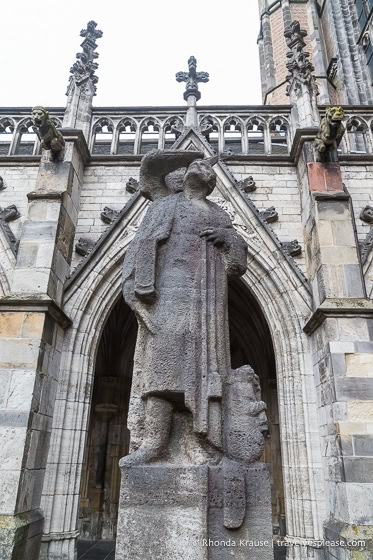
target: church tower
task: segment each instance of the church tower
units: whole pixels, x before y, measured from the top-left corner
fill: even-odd
[[[279,0],[275,3],[271,0],[259,0],[260,17],[261,23],[258,41],[261,65],[263,104],[288,104],[289,99],[286,93],[287,59],[287,48],[284,33],[292,21],[299,21],[301,28],[307,32],[305,50],[310,53],[310,60],[313,65],[319,91],[318,104],[360,105],[373,103],[373,50],[371,42],[371,24],[373,8],[373,0]]]

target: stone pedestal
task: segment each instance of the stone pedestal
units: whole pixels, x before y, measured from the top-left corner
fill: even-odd
[[[116,552],[116,560],[224,560],[232,556],[239,560],[273,560],[271,510],[271,496],[269,475],[266,465],[258,462],[249,467],[245,468],[246,500],[247,505],[246,514],[241,528],[231,530],[224,528],[224,467],[193,466],[149,465],[122,469],[122,474]]]
[[[150,465],[122,469],[122,474],[118,520],[116,552],[115,560],[208,560],[208,548],[203,544],[208,537],[207,513],[208,509],[208,466],[175,467],[171,466]]]

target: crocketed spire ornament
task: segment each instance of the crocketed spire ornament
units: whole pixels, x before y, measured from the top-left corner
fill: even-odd
[[[285,30],[284,34],[285,36],[287,45],[290,50],[286,55],[289,60],[287,64],[288,74],[286,78],[289,83],[288,84],[286,90],[287,95],[290,95],[290,92],[294,84],[295,92],[303,84],[304,84],[310,87],[317,96],[319,94],[318,89],[313,72],[315,69],[309,59],[310,53],[304,50],[306,46],[304,39],[307,35],[306,31],[300,28],[300,24],[299,21],[293,21]]]
[[[76,56],[77,60],[69,70],[72,74],[67,94],[68,96],[73,82],[79,87],[80,87],[90,80],[93,91],[93,95],[95,95],[96,85],[98,78],[95,73],[99,65],[94,60],[98,58],[99,54],[94,51],[97,47],[96,40],[102,37],[103,33],[102,31],[96,29],[97,23],[93,21],[89,21],[86,29],[81,30],[80,34],[84,39],[81,45],[83,52],[77,54]]]

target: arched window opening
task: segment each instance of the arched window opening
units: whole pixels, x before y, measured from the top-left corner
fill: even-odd
[[[219,126],[216,120],[211,117],[206,117],[208,118],[203,119],[201,123],[201,132],[206,138],[209,143],[217,154],[219,150]]]
[[[94,133],[92,154],[96,155],[110,155],[111,151],[111,147],[113,138],[113,125],[108,119],[103,119],[96,124],[94,128]]]
[[[248,138],[248,148],[249,154],[265,154],[264,137],[264,126],[262,122],[257,119],[252,119],[248,124],[247,130]]]
[[[284,123],[282,119],[277,119],[271,123],[270,127],[271,147],[271,154],[288,154],[288,124]]]
[[[368,153],[367,127],[366,124],[355,118],[353,118],[347,123],[346,127],[348,138],[350,153]]]
[[[140,154],[145,154],[153,150],[158,148],[159,138],[159,131],[160,129],[158,124],[154,119],[149,119],[142,125],[141,130],[141,135]]]
[[[17,146],[15,152],[18,155],[33,155],[36,151],[40,151],[37,148],[38,144],[39,144],[37,135],[34,129],[33,121],[29,120],[21,124],[18,131],[18,139]]]
[[[118,149],[116,153],[121,154],[129,155],[134,154],[134,147],[136,135],[136,125],[133,120],[128,119],[121,122],[118,127],[119,133]]]
[[[171,147],[173,144],[181,134],[183,129],[183,124],[181,120],[176,118],[167,122],[164,127],[164,146],[166,149]]]
[[[8,155],[13,138],[14,132],[14,126],[13,122],[9,119],[5,119],[0,122],[0,155]]]
[[[229,153],[236,154],[242,153],[242,126],[239,120],[234,118],[230,118],[224,125],[224,151]]]

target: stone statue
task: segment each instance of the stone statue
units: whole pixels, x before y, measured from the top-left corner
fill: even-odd
[[[217,177],[211,166],[217,162],[217,156],[205,160],[200,152],[159,150],[146,155],[143,159],[140,172],[140,192],[147,198],[153,201],[126,255],[123,270],[123,292],[125,300],[138,317],[139,329],[135,357],[133,393],[131,405],[134,422],[132,453],[121,459],[121,467],[147,463],[158,458],[167,447],[174,410],[192,413],[193,433],[214,449],[223,451],[223,397],[230,370],[227,298],[228,278],[244,274],[247,266],[247,247],[245,241],[235,232],[228,214],[217,205],[206,198],[214,189]],[[142,429],[139,437],[135,435],[139,425]],[[170,174],[174,177],[170,182],[166,177]]]
[[[343,107],[327,107],[325,115],[321,121],[320,128],[315,140],[315,145],[316,149],[320,154],[324,154],[327,152],[332,152],[336,151],[345,132],[345,128],[342,122],[344,115]]]
[[[48,112],[43,106],[35,106],[32,110],[32,119],[36,128],[37,133],[41,141],[41,147],[45,150],[50,150],[54,153],[59,153],[64,148],[65,142],[61,133],[56,128],[55,124],[51,120]]]
[[[371,224],[373,224],[373,207],[369,205],[367,205],[361,210],[359,218],[366,223]]]

